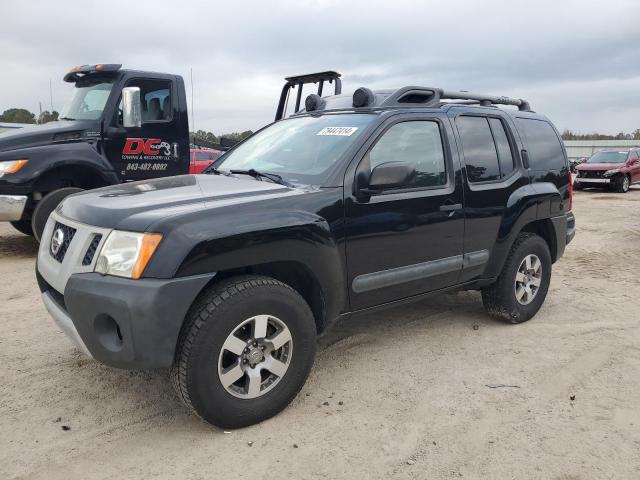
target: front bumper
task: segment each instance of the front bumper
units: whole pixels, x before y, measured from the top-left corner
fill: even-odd
[[[20,220],[23,214],[28,198],[26,195],[0,195],[0,221],[16,221]]]
[[[587,178],[575,177],[575,182],[586,185],[592,184],[593,185],[605,185],[613,183],[611,178]]]
[[[91,273],[78,273],[71,275],[62,294],[54,290],[38,272],[37,276],[45,306],[61,329],[86,353],[102,363],[119,368],[153,368],[168,367],[172,365],[178,338],[183,322],[192,303],[214,274],[170,279],[146,279],[134,280]]]

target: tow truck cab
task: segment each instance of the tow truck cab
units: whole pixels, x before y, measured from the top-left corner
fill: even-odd
[[[64,76],[64,81],[74,84],[73,92],[61,113],[60,121],[20,129],[0,136],[0,221],[9,221],[20,231],[40,237],[48,216],[64,197],[77,191],[131,181],[190,173],[189,132],[184,80],[178,75],[122,69],[120,64],[98,64],[76,67]]]

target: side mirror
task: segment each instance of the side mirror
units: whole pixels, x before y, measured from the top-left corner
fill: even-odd
[[[123,127],[128,128],[140,128],[142,123],[141,110],[140,87],[126,87],[122,89],[123,117]]]
[[[410,184],[413,180],[416,174],[414,167],[407,163],[403,162],[387,162],[376,166],[372,171],[368,183],[368,187],[361,191],[366,194],[375,194],[379,193],[385,189],[405,186]]]

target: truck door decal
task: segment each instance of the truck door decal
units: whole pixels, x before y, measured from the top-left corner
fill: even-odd
[[[122,160],[128,162],[124,170],[133,171],[162,171],[166,170],[168,165],[166,162],[172,160],[170,144],[157,138],[126,138],[122,153]]]

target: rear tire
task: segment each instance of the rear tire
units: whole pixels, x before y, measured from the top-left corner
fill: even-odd
[[[316,347],[316,331],[314,318],[305,300],[289,286],[272,278],[259,276],[240,276],[225,280],[202,293],[189,312],[182,330],[171,375],[175,390],[187,407],[206,421],[221,428],[239,428],[257,423],[275,415],[285,408],[302,388],[313,364]],[[258,327],[258,319],[268,317],[263,330]],[[278,364],[274,366],[274,358],[278,358]],[[271,373],[279,368],[280,374]],[[284,332],[286,337],[277,337]]]
[[[11,224],[16,230],[25,235],[32,236],[34,235],[30,220],[20,220],[18,221],[14,221],[10,222]]]
[[[48,219],[50,215],[60,203],[63,199],[72,194],[82,192],[84,189],[73,187],[65,187],[51,192],[46,195],[37,203],[32,216],[31,223],[33,234],[39,243]]]
[[[482,289],[482,298],[485,309],[490,316],[496,319],[514,324],[524,322],[532,318],[538,311],[544,302],[550,283],[552,263],[548,245],[544,239],[534,233],[521,233],[514,243],[500,275],[495,283]]]

